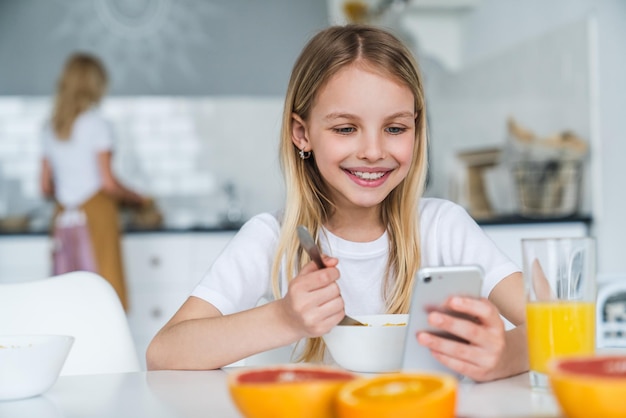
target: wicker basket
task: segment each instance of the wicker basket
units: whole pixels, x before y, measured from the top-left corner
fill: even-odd
[[[574,215],[579,212],[580,205],[582,172],[583,168],[582,161],[561,160],[551,160],[547,161],[526,161],[517,163],[513,170],[516,183],[520,215],[535,218],[546,218],[565,217]]]

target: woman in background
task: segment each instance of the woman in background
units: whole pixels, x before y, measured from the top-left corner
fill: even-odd
[[[41,189],[44,196],[55,199],[57,208],[53,221],[53,233],[55,238],[54,261],[54,275],[76,270],[88,270],[98,273],[110,282],[118,294],[125,309],[128,309],[120,246],[119,203],[141,206],[145,200],[142,196],[126,187],[114,176],[111,167],[113,140],[111,127],[101,115],[97,107],[106,91],[107,83],[106,71],[99,59],[88,54],[77,53],[69,57],[58,83],[56,97],[51,119],[45,126],[43,132],[43,154],[41,174]]]

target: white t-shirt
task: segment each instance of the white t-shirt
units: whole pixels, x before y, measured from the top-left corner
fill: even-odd
[[[70,138],[66,140],[59,140],[50,123],[46,124],[43,130],[42,141],[44,155],[51,166],[57,201],[66,207],[78,207],[101,189],[102,181],[97,158],[98,153],[111,150],[113,145],[113,137],[110,125],[102,117],[97,110],[93,108],[79,115],[74,123]]]
[[[225,315],[252,308],[263,302],[272,300],[271,268],[278,240],[280,226],[276,217],[268,212],[250,218],[226,247],[191,294],[205,300],[213,305]],[[485,277],[481,294],[486,297],[501,279],[520,270],[511,260],[503,254],[461,206],[446,200],[430,198],[423,198],[420,203],[421,267],[472,264],[478,264],[484,269]],[[340,275],[338,282],[348,316],[386,313],[382,295],[382,280],[388,257],[388,237],[386,232],[375,241],[363,243],[343,240],[326,230],[319,238],[324,253],[337,258]],[[281,288],[284,295],[287,288],[285,275],[281,272]]]

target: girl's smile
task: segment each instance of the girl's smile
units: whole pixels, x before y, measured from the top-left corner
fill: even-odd
[[[343,169],[353,181],[357,184],[361,186],[368,187],[378,187],[384,182],[391,171],[387,169],[369,168],[356,168],[352,169]]]

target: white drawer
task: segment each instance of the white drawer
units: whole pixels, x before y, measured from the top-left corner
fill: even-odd
[[[188,293],[173,289],[158,288],[151,291],[130,294],[130,309],[127,315],[129,324],[138,355],[142,368],[146,368],[145,356],[148,346],[156,334],[174,314],[180,307],[188,297]]]
[[[128,315],[129,324],[133,333],[154,335],[175,313],[189,296],[189,292],[183,290],[172,288],[166,290],[162,289],[152,289],[141,292],[134,292],[130,294],[130,305]]]
[[[124,260],[125,270],[130,286],[138,286],[142,288],[146,285],[151,285],[155,283],[185,283],[189,279],[191,261],[190,252],[190,237],[185,235],[151,234],[125,237],[123,242]]]

